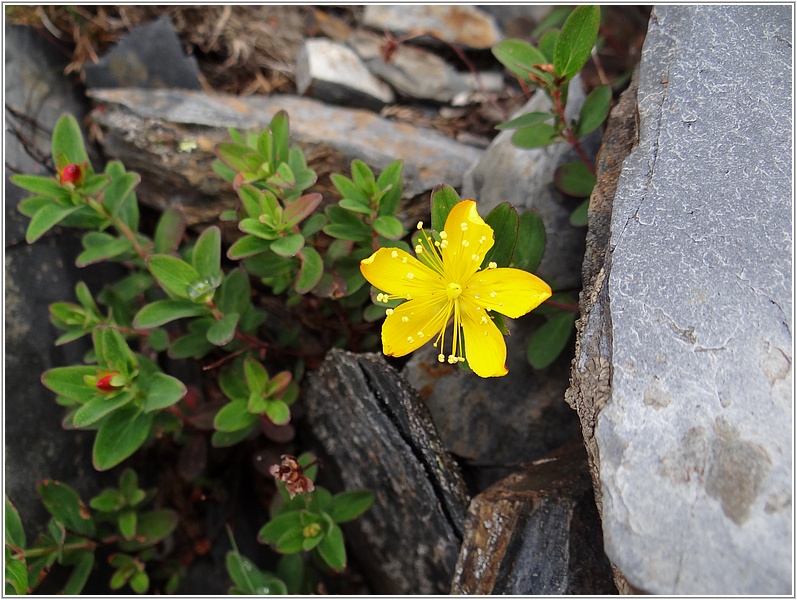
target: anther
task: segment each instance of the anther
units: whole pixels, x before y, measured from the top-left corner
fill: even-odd
[[[423,253],[423,247],[420,243],[415,246],[415,250],[416,254],[420,254]]]
[[[440,363],[444,363],[445,361],[445,355],[441,353],[441,354],[438,355],[438,360]]]
[[[391,253],[391,257],[395,259],[396,258],[398,257],[398,252],[395,250],[394,249]]]
[[[419,221],[416,226],[418,230],[422,230],[423,226],[423,222],[421,221]]]
[[[409,261],[408,260],[406,256],[404,257],[402,257],[402,263],[405,264]]]
[[[406,316],[402,316],[401,319],[403,323],[407,323],[409,322],[409,318]]]
[[[386,309],[386,315],[389,316],[393,314],[394,313],[394,309],[390,308],[388,309]]]
[[[493,298],[497,297],[497,292],[495,292],[494,290],[490,292],[490,297]]]
[[[460,225],[462,231],[464,231],[468,230],[468,225],[466,222],[462,222]]]
[[[406,278],[410,280],[414,278],[414,273],[410,272],[409,271],[406,277]]]
[[[463,247],[468,247],[469,245],[469,241],[464,239],[463,239],[461,243]]]
[[[497,268],[497,263],[493,261],[491,261],[488,265],[488,269],[493,269]]]
[[[474,253],[473,255],[472,253],[471,259],[474,261],[479,261],[480,257],[479,255]]]
[[[479,240],[480,243],[483,244],[486,242],[486,236],[481,236]]]
[[[446,240],[448,236],[447,232],[445,231],[441,231],[439,235],[440,235],[441,240]]]

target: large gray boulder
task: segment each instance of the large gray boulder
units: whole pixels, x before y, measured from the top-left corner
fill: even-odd
[[[598,281],[605,301],[589,333],[601,340],[580,340],[595,353],[575,357],[574,370],[589,363],[601,365],[610,385],[600,396],[593,425],[607,555],[634,587],[655,594],[790,594],[793,588],[792,505],[792,207],[792,16],[789,6],[666,6],[654,8],[641,62],[638,100],[639,142],[624,164],[614,202],[607,258]]]

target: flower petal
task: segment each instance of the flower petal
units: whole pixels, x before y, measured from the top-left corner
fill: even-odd
[[[473,275],[479,268],[487,252],[494,245],[494,237],[492,228],[479,216],[475,202],[471,200],[463,200],[455,205],[448,215],[444,229],[446,236],[445,240],[447,244],[441,248],[447,279],[452,282],[461,283]]]
[[[468,301],[484,308],[498,312],[511,318],[517,318],[531,311],[551,296],[552,292],[550,286],[537,276],[519,269],[509,268],[485,269],[475,274],[463,287],[463,295]]]
[[[466,358],[470,367],[476,375],[485,378],[503,376],[509,372],[506,366],[506,347],[503,336],[498,328],[484,311],[466,310],[462,310],[462,325],[464,337]]]
[[[382,327],[383,352],[387,355],[396,357],[403,356],[419,348],[428,342],[434,340],[447,323],[451,312],[450,304],[444,292],[418,300],[414,299],[403,303],[394,309],[393,313],[387,316]]]
[[[420,296],[432,289],[445,290],[445,286],[442,282],[440,276],[407,252],[397,248],[381,248],[369,257],[361,261],[360,269],[365,279],[377,288],[391,295],[404,298]]]

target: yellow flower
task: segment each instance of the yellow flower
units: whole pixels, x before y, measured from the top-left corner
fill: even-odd
[[[551,296],[551,288],[537,276],[515,268],[498,268],[491,262],[485,270],[479,270],[485,256],[494,243],[493,229],[479,216],[474,200],[463,200],[456,204],[449,214],[439,240],[433,241],[424,233],[415,250],[417,258],[398,248],[381,248],[368,258],[361,261],[361,272],[368,281],[384,293],[378,294],[377,301],[384,302],[399,298],[407,300],[394,309],[389,309],[382,330],[383,352],[390,356],[404,356],[432,340],[439,350],[438,361],[452,364],[464,361],[466,356],[471,369],[482,378],[506,375],[506,346],[501,332],[493,322],[491,312],[496,312],[512,318],[517,318],[529,312]],[[444,351],[446,329],[453,316],[451,351],[447,358]]]

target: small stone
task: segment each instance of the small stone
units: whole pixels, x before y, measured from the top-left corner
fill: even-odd
[[[386,62],[381,52],[381,47],[385,40],[383,36],[360,30],[348,38],[347,43],[360,57],[372,73],[388,83],[400,94],[410,98],[448,103],[457,95],[468,90],[468,85],[455,69],[438,56],[420,48],[402,44],[398,46],[390,61]]]
[[[89,63],[85,65],[86,87],[91,88],[124,88],[128,87],[151,88],[178,88],[196,90],[201,89],[197,62],[194,57],[185,55],[179,38],[168,15],[164,15],[154,21],[137,27],[124,37],[106,54],[95,64]]]
[[[387,30],[402,35],[433,34],[413,39],[413,41],[424,41],[430,37],[476,49],[487,49],[501,41],[501,34],[492,16],[473,6],[465,5],[392,5],[370,4],[365,7],[362,23],[379,31]]]
[[[385,105],[394,101],[394,95],[390,87],[372,75],[354,51],[342,44],[323,38],[314,38],[306,40],[297,58],[295,71],[297,89],[300,94],[314,97],[353,108],[366,108],[377,111]]]

